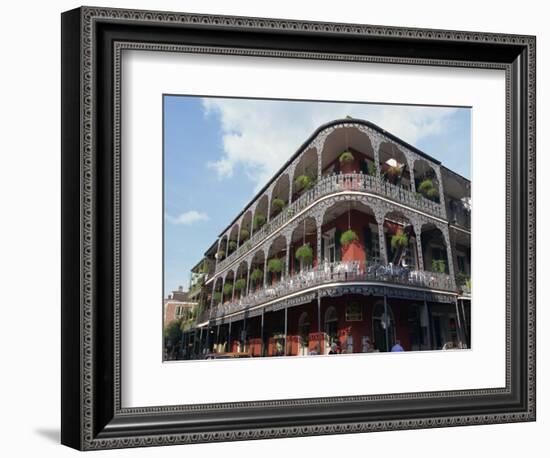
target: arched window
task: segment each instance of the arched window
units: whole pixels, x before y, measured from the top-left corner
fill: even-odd
[[[383,301],[379,301],[374,305],[372,318],[373,326],[373,336],[376,347],[381,351],[389,351],[395,343],[395,325],[393,313],[391,307],[387,303],[387,314],[385,313]]]

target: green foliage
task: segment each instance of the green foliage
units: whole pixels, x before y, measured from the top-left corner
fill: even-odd
[[[219,250],[217,253],[217,258],[218,260],[222,260],[225,256],[225,251],[223,250]]]
[[[298,248],[296,251],[295,255],[297,259],[301,260],[302,262],[306,264],[310,264],[313,260],[313,251],[309,243],[306,243]]]
[[[446,268],[446,264],[444,260],[442,259],[432,259],[432,272],[445,273]]]
[[[408,242],[408,237],[405,233],[401,232],[397,232],[399,233],[394,234],[391,239],[391,246],[392,250],[396,250],[398,248],[407,246]]]
[[[286,207],[286,203],[283,199],[277,198],[276,198],[272,200],[272,205],[275,209],[280,211]]]
[[[463,272],[460,272],[456,274],[456,280],[457,286],[467,286],[468,281],[470,281],[470,276]]]
[[[315,183],[315,182],[314,178],[309,175],[301,175],[296,178],[295,182],[299,189],[308,189],[312,188]]]
[[[213,293],[213,297],[215,302],[219,303],[221,301],[222,297],[222,295],[220,291],[217,291]]]
[[[422,200],[422,194],[418,192],[416,192],[415,195],[416,200],[419,201],[420,201],[421,198]]]
[[[254,231],[260,228],[265,224],[266,220],[265,216],[262,214],[258,214],[254,217],[253,222]]]
[[[233,291],[233,284],[230,282],[226,282],[223,287],[223,294],[227,296],[227,295],[231,295]]]
[[[268,261],[267,268],[268,272],[276,273],[281,272],[283,269],[283,261],[279,258],[273,258]]]
[[[345,151],[341,153],[339,157],[339,161],[342,163],[343,162],[352,162],[354,159],[354,157],[352,153],[348,151]]]
[[[368,174],[371,176],[376,176],[377,174],[377,169],[375,164],[373,163],[372,163],[368,165]]]
[[[242,278],[239,278],[235,283],[235,288],[240,291],[244,290],[246,287],[246,279]]]
[[[250,234],[248,230],[244,228],[240,230],[240,240],[243,241],[247,240],[248,239]]]
[[[237,242],[234,240],[230,240],[228,246],[230,251],[234,251],[237,247]]]
[[[439,192],[432,179],[425,179],[418,185],[418,190],[422,195],[431,200],[435,200],[439,197]]]
[[[263,272],[260,268],[256,268],[252,271],[250,279],[255,282],[259,281],[263,279]]]
[[[342,234],[340,238],[340,244],[344,247],[358,240],[358,235],[351,229],[349,229],[342,233]]]
[[[164,331],[164,335],[165,339],[169,340],[173,343],[181,339],[182,334],[181,329],[181,319],[171,321],[165,328]]]

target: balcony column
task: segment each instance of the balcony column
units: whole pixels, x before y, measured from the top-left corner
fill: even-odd
[[[290,246],[291,246],[290,242],[290,238],[288,238],[287,241],[286,246],[285,265],[285,272],[284,277],[285,279],[289,277],[290,275]]]
[[[422,227],[421,223],[414,222],[414,229],[416,242],[417,254],[418,270],[424,271],[425,270],[423,258],[423,255],[421,239],[421,227]]]
[[[264,259],[264,269],[263,273],[264,273],[263,283],[263,287],[266,288],[267,284],[267,264],[268,260],[267,258],[267,254],[265,254]]]
[[[287,356],[287,340],[288,320],[288,307],[285,307],[284,312],[284,333],[285,337],[284,344],[284,356]]]
[[[232,321],[230,317],[229,321],[228,330],[228,338],[227,340],[228,344],[226,352],[231,352],[231,339]]]
[[[235,272],[234,273],[233,278],[232,291],[231,302],[234,302],[235,294],[235,283],[236,285],[237,276]]]
[[[318,333],[321,333],[321,298],[319,294],[317,294],[317,321],[318,327],[317,325],[318,331]]]
[[[454,266],[453,255],[453,251],[451,247],[451,243],[449,231],[449,227],[446,225],[440,227],[441,230],[444,236],[446,247],[448,268],[452,286],[456,289],[455,271]]]
[[[322,227],[319,221],[317,221],[317,237],[316,242],[317,244],[316,249],[317,263],[317,267],[321,267],[322,252],[321,254],[322,242]]]
[[[439,166],[436,166],[435,168],[436,178],[437,176],[440,203],[441,215],[444,219],[447,219],[447,214],[445,201],[443,183],[441,175],[441,171]]]
[[[380,210],[375,210],[375,218],[377,222],[378,227],[379,245],[380,256],[383,264],[386,265],[388,264],[388,258],[386,246],[386,242],[384,232],[384,225],[383,227],[385,217],[385,213],[383,209],[378,209]]]
[[[372,137],[368,136],[370,137],[373,148],[373,152],[375,165],[376,169],[376,175],[379,180],[381,177],[380,161],[379,154],[380,146],[381,142],[381,138],[377,136]]]
[[[416,193],[416,186],[414,172],[414,159],[409,157],[409,155],[406,155],[409,169],[411,185],[411,189],[413,193]]]
[[[449,262],[452,263],[455,274],[459,273],[458,265],[456,249],[456,235],[455,231],[451,228],[449,226],[449,236],[452,261]]]
[[[261,356],[264,356],[264,322],[265,308],[263,307],[262,306],[261,323],[260,335],[261,341]]]
[[[239,248],[240,244],[240,239],[241,223],[238,224],[237,237],[237,241],[236,239],[237,244],[237,248],[235,250],[236,252]]]
[[[248,263],[247,271],[246,286],[246,292],[245,296],[247,296],[249,294],[250,284],[250,275],[251,263]]]

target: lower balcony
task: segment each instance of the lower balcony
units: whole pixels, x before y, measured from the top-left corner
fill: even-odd
[[[343,261],[341,262],[323,263],[317,267],[307,269],[281,280],[274,284],[266,286],[238,299],[218,305],[204,313],[200,321],[218,318],[243,311],[270,302],[275,301],[296,293],[320,286],[335,283],[355,283],[368,282],[392,285],[399,285],[435,291],[455,292],[455,287],[451,276],[444,273],[417,270],[405,267],[399,267],[391,264],[385,265],[375,262]]]

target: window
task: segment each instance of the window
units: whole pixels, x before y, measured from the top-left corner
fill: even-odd
[[[345,317],[346,321],[361,321],[363,320],[361,303],[357,302],[353,302],[346,305],[346,310]]]

